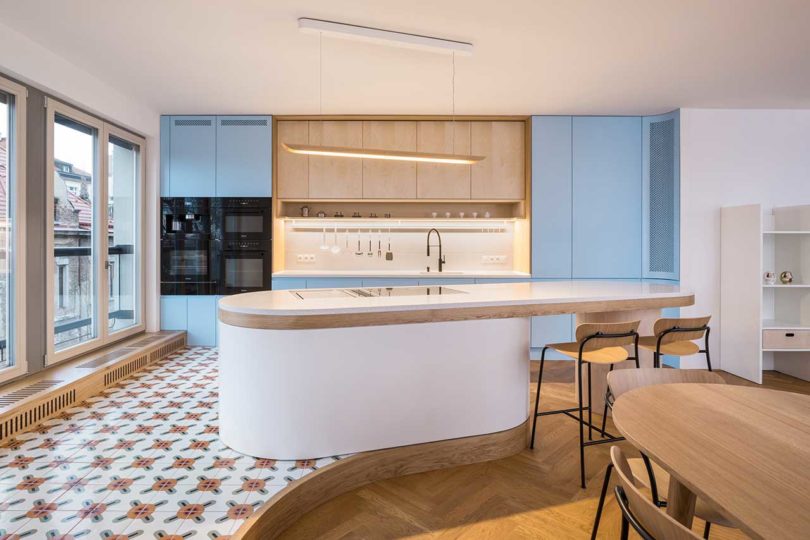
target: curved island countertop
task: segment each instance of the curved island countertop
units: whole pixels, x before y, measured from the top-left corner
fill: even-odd
[[[229,296],[219,301],[219,319],[226,324],[247,328],[296,330],[301,329],[332,328],[524,317],[570,313],[586,313],[688,306],[694,303],[694,295],[678,285],[648,282],[582,281],[566,281],[440,286],[456,293],[404,296],[353,296],[340,289],[319,289],[268,291]],[[419,286],[418,289],[438,289],[439,286]],[[314,293],[301,298],[296,292]],[[374,287],[369,289],[386,291],[386,287]],[[334,291],[339,296],[330,296],[328,291]],[[322,296],[315,291],[325,291]]]

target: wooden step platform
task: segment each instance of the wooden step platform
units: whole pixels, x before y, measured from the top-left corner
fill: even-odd
[[[33,427],[111,386],[149,365],[186,346],[186,332],[163,331],[154,333],[142,333],[109,346],[14,381],[0,388],[0,444]]]

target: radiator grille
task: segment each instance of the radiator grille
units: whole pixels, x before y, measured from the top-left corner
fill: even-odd
[[[76,367],[84,369],[94,368],[131,354],[135,349],[135,347],[127,347],[107,353],[87,362],[86,362]]]
[[[104,386],[109,386],[122,379],[127,377],[134,372],[140,370],[148,364],[148,355],[142,355],[120,366],[105,373],[104,378]]]
[[[15,403],[21,400],[34,395],[50,388],[62,382],[61,380],[43,380],[6,394],[0,395],[0,406],[7,406]]]
[[[211,126],[213,122],[209,119],[174,119],[174,125],[180,127],[203,126]]]
[[[649,145],[650,149],[649,172],[649,234],[648,238],[649,260],[649,272],[675,272],[675,243],[676,239],[675,222],[675,186],[674,133],[675,127],[673,119],[650,123]]]
[[[219,122],[221,126],[267,126],[268,124],[267,119],[223,119]]]
[[[70,406],[75,403],[76,397],[75,390],[70,390],[57,395],[38,405],[12,416],[0,423],[0,440],[6,439],[35,425],[42,420],[49,417],[57,412]]]

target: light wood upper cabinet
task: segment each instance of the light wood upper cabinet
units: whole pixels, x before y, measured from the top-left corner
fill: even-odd
[[[471,122],[471,154],[487,156],[484,160],[471,166],[472,199],[523,199],[525,195],[525,123],[521,122]]]
[[[309,198],[360,199],[363,195],[363,166],[362,161],[358,159],[317,156],[311,156],[309,163]],[[309,121],[309,145],[357,148],[362,148],[363,139],[362,122],[358,121]]]
[[[417,163],[417,197],[424,199],[469,199],[471,195],[471,166],[428,163]],[[422,152],[449,154],[470,154],[470,138],[471,122],[419,121],[417,128],[417,151]]]
[[[363,197],[373,199],[413,199],[417,197],[416,180],[416,164],[412,162],[403,162],[383,160],[371,160],[363,159]],[[363,148],[405,151],[416,151],[417,129],[415,121],[363,121]]]
[[[284,149],[283,143],[309,144],[309,123],[305,121],[285,121],[277,122],[277,179],[278,183],[277,196],[281,198],[309,198],[309,156],[290,153]]]

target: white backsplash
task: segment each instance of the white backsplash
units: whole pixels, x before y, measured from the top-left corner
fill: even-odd
[[[285,226],[285,270],[314,271],[425,271],[428,265],[432,271],[437,271],[438,247],[431,247],[431,257],[426,256],[427,231],[433,226],[441,232],[442,252],[446,259],[445,271],[510,271],[514,269],[514,245],[515,223],[509,220],[501,221],[421,221],[417,223],[397,223],[392,226],[390,239],[393,261],[386,261],[385,254],[388,249],[389,233],[386,226],[371,229],[365,224],[359,224],[352,228],[351,217],[343,220],[326,220],[326,244],[330,249],[322,250],[323,230],[319,223],[286,221]],[[338,225],[337,244],[340,248],[339,254],[332,253],[331,249],[335,242],[334,224]],[[357,226],[360,230],[360,246],[363,256],[355,255],[358,244]],[[372,246],[372,256],[367,256],[370,237]],[[378,239],[382,250],[382,256],[378,258]],[[437,244],[435,232],[431,239],[431,244]],[[347,248],[347,238],[346,227],[349,227]],[[494,262],[486,259],[497,258]],[[300,256],[308,260],[299,260]]]

